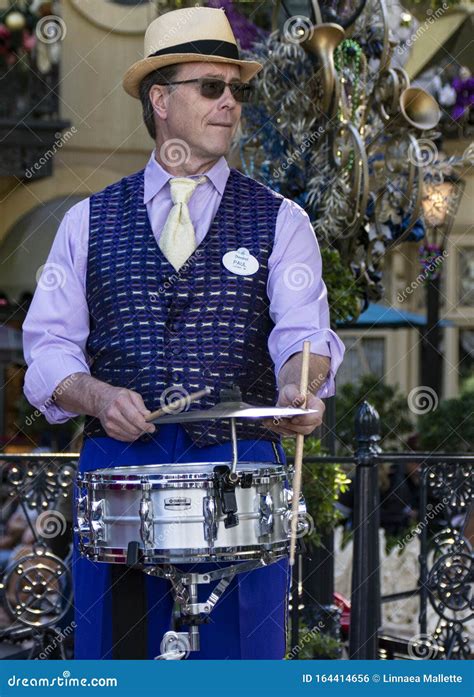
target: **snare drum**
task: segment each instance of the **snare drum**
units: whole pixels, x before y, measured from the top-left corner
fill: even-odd
[[[271,559],[288,553],[292,494],[288,487],[285,468],[281,465],[239,462],[230,490],[224,491],[219,473],[230,472],[230,463],[196,463],[117,467],[87,472],[78,476],[76,496],[76,529],[81,553],[92,560],[113,563],[125,563],[130,542],[138,546],[142,563],[161,564],[259,559],[266,553]],[[235,514],[228,514],[229,500],[235,509]],[[304,511],[304,502],[300,503],[300,516]]]

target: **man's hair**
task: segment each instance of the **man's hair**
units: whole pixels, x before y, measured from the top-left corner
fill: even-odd
[[[144,77],[140,84],[139,89],[140,98],[142,105],[144,122],[151,137],[155,142],[156,138],[156,130],[154,112],[153,106],[150,99],[149,94],[151,87],[156,84],[163,85],[167,85],[171,82],[176,79],[180,68],[180,64],[173,64],[153,71]],[[169,88],[173,89],[174,85]]]

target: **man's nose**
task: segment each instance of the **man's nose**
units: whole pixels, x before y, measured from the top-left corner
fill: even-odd
[[[231,91],[230,86],[226,84],[223,95],[221,97],[221,102],[220,106],[227,106],[233,109],[238,103]]]

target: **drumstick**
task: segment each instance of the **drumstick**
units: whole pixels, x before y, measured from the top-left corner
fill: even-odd
[[[179,398],[164,406],[148,415],[144,420],[148,422],[156,418],[172,412],[176,409],[180,409],[186,407],[188,403],[198,400],[211,393],[211,388],[205,386],[205,388],[194,393],[192,393],[184,397]]]
[[[295,468],[292,487],[293,493],[291,523],[290,554],[290,566],[294,566],[295,558],[296,538],[298,519],[299,505],[299,501],[301,489],[303,452],[304,444],[304,434],[297,434],[296,439],[294,463]],[[306,408],[307,402],[308,381],[311,341],[304,341],[303,346],[303,352],[300,382],[300,393],[304,395],[304,400],[301,408]]]

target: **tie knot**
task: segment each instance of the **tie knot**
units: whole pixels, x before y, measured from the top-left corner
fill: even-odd
[[[196,187],[206,180],[206,176],[201,176],[200,178],[194,179],[183,177],[178,177],[170,179],[170,187],[172,202],[175,204],[188,203]]]

